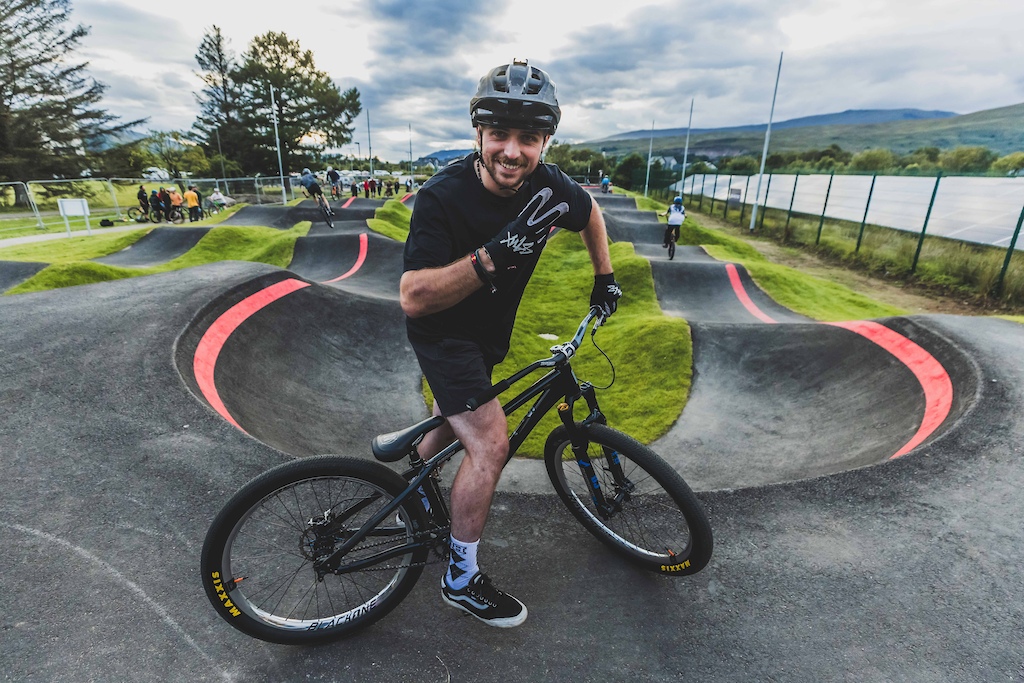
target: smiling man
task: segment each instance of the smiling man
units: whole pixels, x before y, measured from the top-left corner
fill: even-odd
[[[465,403],[490,388],[492,368],[506,356],[518,306],[553,226],[580,233],[590,255],[596,277],[590,301],[611,315],[622,292],[613,275],[602,214],[587,193],[556,167],[539,161],[561,118],[554,85],[546,73],[523,60],[493,68],[482,80],[469,106],[479,151],[443,169],[426,183],[418,194],[405,249],[405,263],[400,285],[401,305],[407,316],[408,335],[435,398],[434,413],[445,417],[448,423],[428,434],[417,450],[428,459],[457,437],[466,449],[451,490],[451,560],[442,584],[443,601],[493,626],[512,627],[525,621],[528,611],[521,601],[495,588],[477,566],[477,548],[508,451],[506,418],[497,398],[470,413]]]

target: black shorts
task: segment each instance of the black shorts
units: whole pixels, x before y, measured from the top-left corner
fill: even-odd
[[[318,183],[312,183],[306,190],[310,197],[314,197],[317,195],[323,195],[322,190]]]
[[[486,361],[478,345],[470,341],[455,339],[445,339],[438,342],[428,343],[411,341],[422,371],[427,380],[442,415],[446,417],[467,411],[466,402],[492,388],[491,377],[493,366]]]

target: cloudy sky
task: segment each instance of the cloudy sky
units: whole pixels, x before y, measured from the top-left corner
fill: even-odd
[[[775,120],[854,109],[911,107],[964,113],[1024,102],[1024,3],[1017,0],[721,0],[587,0],[508,0],[484,4],[475,0],[369,0],[362,2],[307,0],[297,4],[207,0],[72,0],[73,20],[92,27],[81,48],[95,78],[109,86],[104,106],[123,118],[148,117],[150,129],[189,129],[198,110],[190,93],[200,90],[194,55],[206,29],[217,24],[239,55],[253,37],[271,30],[283,31],[315,54],[316,63],[343,89],[357,87],[365,110],[354,131],[364,157],[368,150],[366,114],[369,110],[374,155],[392,161],[408,159],[410,139],[414,158],[441,149],[471,147],[468,102],[481,75],[494,66],[522,56],[548,71],[557,85],[564,116],[556,139],[569,142],[591,140],[635,129],[686,127],[690,98],[695,98],[693,127],[704,128],[766,122],[780,52],[785,51]],[[357,153],[354,143],[342,151]]]

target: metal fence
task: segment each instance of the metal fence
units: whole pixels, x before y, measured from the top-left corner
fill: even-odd
[[[1019,238],[1024,217],[1024,178],[944,176],[932,177],[835,175],[817,174],[767,174],[762,180],[757,206],[784,212],[787,227],[794,216],[815,218],[818,224],[816,242],[820,242],[826,219],[860,225],[856,249],[860,249],[866,226],[878,226],[913,233],[918,237],[910,272],[916,271],[925,237],[937,237],[1007,250],[999,276],[1000,287],[1015,250],[1024,249],[1024,243]],[[758,182],[757,176],[742,176],[719,174],[696,174],[669,187],[669,192],[680,192],[688,197],[688,203],[701,211],[724,212],[740,206],[740,220],[753,202]],[[759,218],[763,222],[766,211],[762,211]]]
[[[48,231],[65,226],[64,219],[59,215],[58,200],[65,198],[82,198],[88,200],[92,221],[107,219],[119,222],[126,222],[128,209],[138,205],[137,193],[141,185],[147,191],[173,186],[182,191],[195,184],[205,198],[215,189],[239,202],[254,204],[280,204],[296,198],[290,177],[258,177],[242,178],[196,178],[167,180],[140,178],[94,178],[39,180],[0,183],[0,238],[5,233],[32,228]],[[86,221],[74,218],[70,225],[73,230],[86,229]]]

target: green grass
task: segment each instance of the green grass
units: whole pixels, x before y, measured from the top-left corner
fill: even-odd
[[[845,287],[803,273],[788,267],[768,262],[754,247],[740,238],[718,230],[707,229],[694,219],[693,214],[689,214],[680,232],[679,244],[700,245],[715,259],[742,264],[760,288],[778,303],[798,313],[819,321],[833,321],[874,318],[902,315],[907,311],[876,302]],[[639,197],[649,209],[661,214],[668,206],[653,199]]]
[[[1013,322],[1024,324],[1024,316],[996,316]]]
[[[397,200],[388,200],[382,207],[376,210],[374,218],[368,219],[367,224],[371,230],[397,241],[404,242],[408,235],[412,211],[404,204]]]
[[[193,249],[172,261],[148,268],[125,268],[78,260],[49,265],[31,278],[7,291],[5,295],[21,294],[65,287],[161,273],[219,261],[232,260],[259,262],[286,268],[291,261],[296,240],[307,233],[311,224],[307,220],[286,231],[265,227],[220,226],[207,233]]]
[[[58,264],[93,259],[119,251],[133,244],[150,231],[152,228],[142,227],[138,230],[74,237],[15,245],[0,249],[0,260],[36,262]]]

